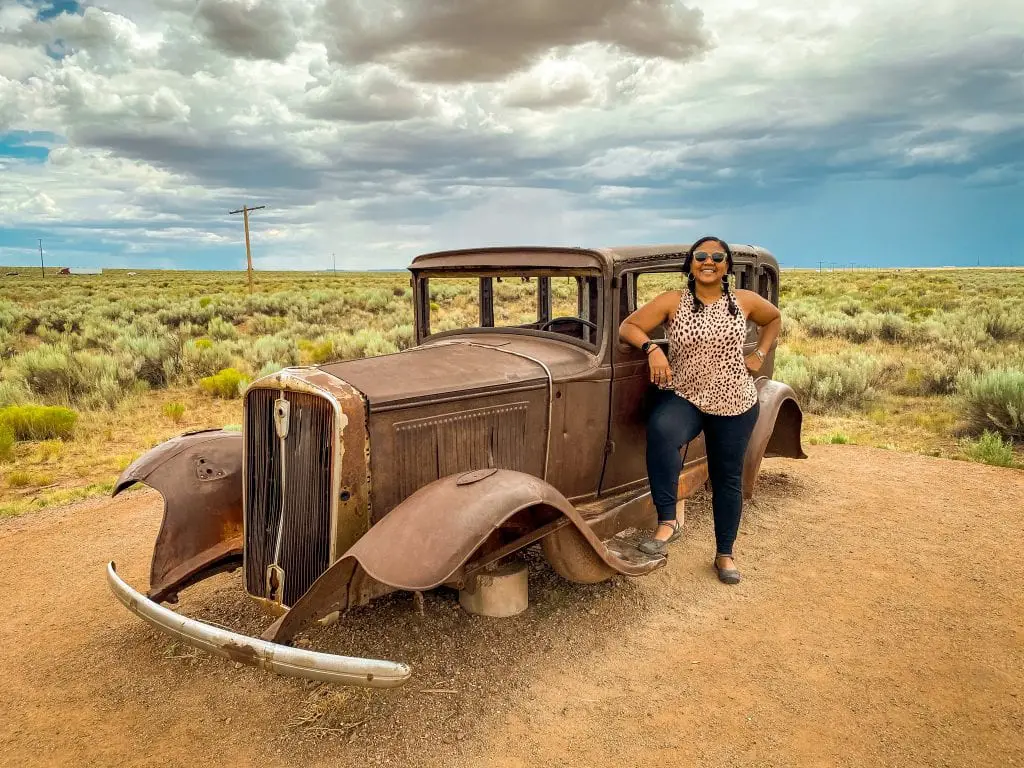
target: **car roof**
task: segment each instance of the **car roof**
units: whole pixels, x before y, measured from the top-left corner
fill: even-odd
[[[618,269],[673,257],[680,258],[690,247],[689,243],[680,244],[636,245],[596,248],[528,246],[506,246],[449,250],[421,254],[416,257],[410,266],[411,270],[488,268],[507,269],[544,267],[561,268],[595,268]],[[759,246],[729,243],[729,247],[735,256],[761,259],[777,266],[777,261],[769,251]]]

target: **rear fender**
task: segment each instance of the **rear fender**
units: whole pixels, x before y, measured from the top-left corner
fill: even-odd
[[[262,635],[265,639],[284,644],[317,618],[366,601],[367,597],[391,590],[424,591],[443,585],[461,586],[474,554],[493,552],[505,544],[546,526],[556,533],[572,529],[591,554],[593,561],[610,576],[617,573],[639,577],[665,564],[663,558],[636,563],[623,558],[608,549],[586,523],[578,511],[551,485],[532,475],[505,469],[484,469],[441,478],[416,491],[387,514],[311,585],[310,589]]]
[[[807,458],[801,446],[802,411],[792,388],[783,383],[762,377],[755,382],[758,392],[760,410],[757,422],[752,433],[745,457],[742,486],[744,499],[751,498],[763,457]]]
[[[242,433],[219,430],[209,430],[181,435],[155,447],[134,461],[119,477],[113,489],[113,497],[139,481],[160,492],[164,500],[164,514],[153,552],[148,596],[154,601],[175,600],[179,590],[221,571],[233,569],[241,564],[243,543],[242,528]]]

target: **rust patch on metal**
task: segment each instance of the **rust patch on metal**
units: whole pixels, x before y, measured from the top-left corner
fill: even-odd
[[[157,600],[172,596],[179,589],[216,572],[218,566],[228,567],[242,552],[238,538],[242,527],[242,437],[241,433],[213,430],[184,435],[166,442],[147,452],[126,469],[115,484],[114,495],[139,481],[160,492],[164,499],[164,515],[154,548],[150,578],[150,597]]]
[[[477,470],[465,473],[458,477],[456,484],[460,486],[470,485],[486,478],[495,473],[498,469],[492,468]]]

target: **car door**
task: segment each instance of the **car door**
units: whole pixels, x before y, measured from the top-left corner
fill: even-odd
[[[617,298],[615,304],[617,315],[614,322],[616,337],[613,341],[612,376],[610,403],[609,442],[601,486],[601,496],[641,487],[647,484],[646,461],[646,410],[651,389],[646,354],[617,339],[617,326],[634,310],[660,292],[684,285],[680,262],[662,262],[657,267],[622,272],[614,282]],[[688,467],[704,461],[704,438],[701,434],[685,448],[684,462]],[[651,337],[667,345],[664,328],[652,330]]]

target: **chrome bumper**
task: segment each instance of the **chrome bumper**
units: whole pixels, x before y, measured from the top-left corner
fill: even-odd
[[[281,645],[239,634],[180,615],[147,598],[127,584],[116,572],[115,562],[111,561],[107,567],[107,581],[116,598],[133,613],[164,633],[183,643],[235,661],[286,675],[322,681],[367,687],[399,687],[411,677],[411,667],[401,663],[328,654]]]

